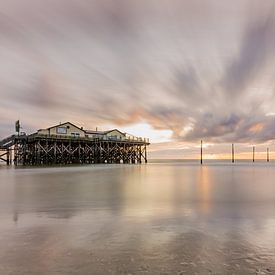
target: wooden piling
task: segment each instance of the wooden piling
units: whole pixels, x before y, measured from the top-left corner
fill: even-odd
[[[1,149],[0,152],[0,161],[2,161],[6,163],[7,165],[11,165],[12,163],[12,152],[10,148],[6,148],[8,149]]]
[[[201,152],[200,157],[200,162],[202,166],[203,162],[203,142],[201,139],[201,150],[200,154]]]
[[[11,165],[11,152],[9,148],[7,150],[7,165]]]
[[[253,154],[252,161],[255,162],[255,146],[253,146]]]
[[[232,163],[236,162],[235,161],[235,154],[234,149],[234,145],[232,142]]]
[[[267,148],[267,161],[268,163],[270,159],[269,158],[269,148]]]
[[[147,163],[147,150],[146,143],[144,148],[145,152],[145,163]]]
[[[63,138],[33,135],[24,142],[20,140],[15,144],[15,152],[14,156],[16,165],[43,165],[58,164],[87,163],[85,164],[92,163],[140,163],[143,161],[147,164],[147,145],[149,145],[149,141],[121,140],[96,140],[85,138]]]

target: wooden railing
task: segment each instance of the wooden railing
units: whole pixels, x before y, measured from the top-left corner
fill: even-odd
[[[28,136],[29,138],[33,138],[37,137],[42,138],[48,138],[72,140],[88,140],[93,141],[97,140],[108,141],[123,141],[136,142],[149,143],[149,138],[145,138],[132,136],[128,135],[124,138],[115,138],[110,136],[106,136],[98,137],[100,136],[95,137],[91,137],[85,136],[86,137],[76,136],[61,135],[51,134],[52,135],[34,133]]]

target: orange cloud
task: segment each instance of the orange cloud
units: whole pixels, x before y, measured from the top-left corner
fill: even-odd
[[[249,131],[253,133],[256,133],[261,132],[264,127],[264,124],[262,123],[258,123],[256,124],[251,127],[250,127]]]

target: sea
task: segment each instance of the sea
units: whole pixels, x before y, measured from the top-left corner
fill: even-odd
[[[207,161],[202,165],[197,161],[165,160],[152,160],[146,164],[101,164],[59,167],[14,167],[0,166],[0,274],[170,274],[275,274],[275,162],[264,162],[238,161],[234,164],[229,161]]]

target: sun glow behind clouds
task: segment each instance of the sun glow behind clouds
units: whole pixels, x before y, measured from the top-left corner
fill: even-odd
[[[119,131],[125,132],[132,135],[140,137],[144,137],[149,138],[150,142],[168,142],[171,140],[172,132],[171,130],[158,130],[153,128],[150,124],[142,122],[143,123],[138,123],[129,125],[124,127],[117,127],[121,130]],[[108,128],[117,128],[116,126],[112,125],[108,125]]]

